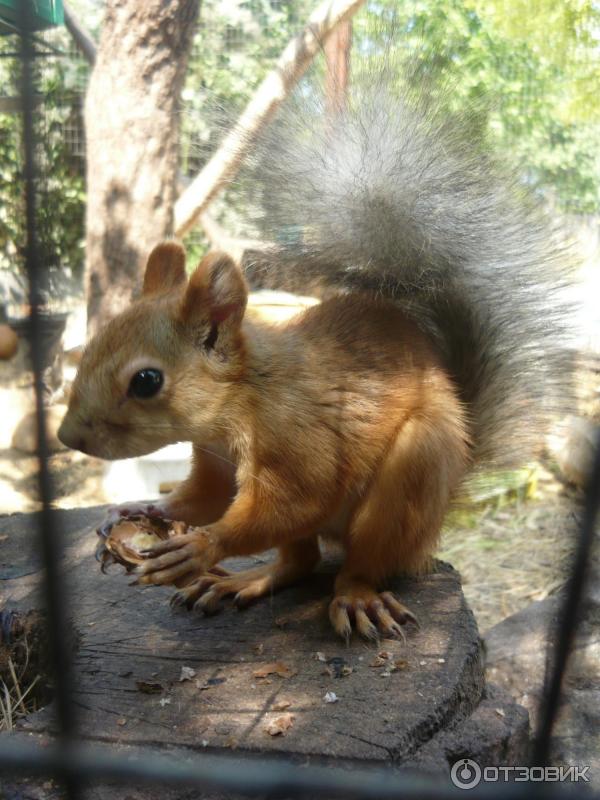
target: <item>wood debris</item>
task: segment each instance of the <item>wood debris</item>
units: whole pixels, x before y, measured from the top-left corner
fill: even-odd
[[[196,676],[196,671],[192,668],[185,666],[181,666],[181,673],[179,678],[179,682],[189,681]]]
[[[290,729],[295,721],[295,716],[289,712],[269,721],[266,726],[265,729],[268,734],[272,736],[285,735],[286,731]]]
[[[405,669],[408,665],[408,662],[404,659],[395,659],[392,652],[383,650],[379,652],[375,658],[370,662],[369,666],[372,668],[382,668],[381,677],[389,677],[394,672]]]
[[[293,677],[296,673],[296,671],[286,665],[282,662],[277,662],[268,664],[254,671],[252,675],[256,678],[262,679],[274,674],[282,678],[288,678]]]
[[[196,688],[202,691],[208,690],[222,684],[226,682],[226,678],[222,677],[213,677],[215,678],[210,678],[203,683],[198,680],[195,683]]]
[[[353,672],[353,668],[341,657],[332,657],[326,661],[326,667],[323,673],[333,678],[338,679],[349,676]]]
[[[136,688],[141,692],[147,694],[158,694],[163,692],[164,688],[161,683],[155,682],[150,682],[141,680],[136,682]]]

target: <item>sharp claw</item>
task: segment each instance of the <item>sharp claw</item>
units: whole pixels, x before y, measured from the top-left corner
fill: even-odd
[[[129,585],[140,586],[145,586],[150,585],[154,583],[152,579],[152,574],[148,575],[149,574],[138,574],[138,577]]]
[[[361,631],[361,635],[371,641],[375,642],[379,641],[379,633],[376,627],[371,623],[366,629]]]
[[[329,615],[334,629],[339,636],[344,639],[347,645],[349,644],[352,628],[348,612],[349,605],[345,598],[335,598],[330,606]]]
[[[342,595],[335,597],[330,606],[329,613],[331,622],[336,632],[348,642],[353,628],[364,638],[370,641],[377,642],[381,636],[396,637],[406,643],[406,634],[403,626],[410,622],[419,628],[419,624],[415,616],[399,602],[391,592],[385,592],[376,597],[370,596],[368,600],[358,594],[351,600],[348,596]]]
[[[216,593],[209,591],[196,601],[193,607],[195,611],[200,611],[207,616],[211,616],[217,613],[221,610],[220,599]]]
[[[233,603],[238,610],[243,610],[252,604],[256,598],[253,596],[246,596],[240,590],[233,598]]]
[[[344,640],[347,646],[349,646],[352,630],[349,620],[348,623],[341,628],[336,628],[336,631],[340,637]]]
[[[180,608],[184,607],[188,610],[191,610],[197,598],[197,594],[187,592],[180,590],[173,594],[170,600],[170,606],[174,608]]]
[[[406,635],[401,625],[396,623],[392,626],[390,626],[390,633],[391,633],[401,639],[404,644],[406,641]]]
[[[396,621],[401,625],[405,625],[410,623],[414,625],[420,630],[420,626],[416,617],[410,612],[410,611],[406,610],[396,616]]]

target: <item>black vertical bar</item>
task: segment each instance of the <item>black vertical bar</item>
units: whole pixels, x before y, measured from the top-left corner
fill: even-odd
[[[545,688],[541,701],[540,716],[541,721],[534,745],[533,754],[533,763],[537,766],[547,766],[550,755],[551,734],[559,708],[562,685],[574,639],[584,595],[587,569],[591,554],[595,533],[595,525],[600,503],[600,436],[598,436],[592,470],[588,478],[585,497],[585,504],[577,546],[565,599],[559,621],[556,637],[551,637],[551,641],[555,638],[556,644],[549,667]]]
[[[67,630],[66,599],[60,577],[61,532],[57,523],[57,513],[51,509],[53,495],[52,482],[48,466],[48,450],[46,434],[46,417],[43,399],[43,367],[41,341],[40,298],[39,287],[43,277],[36,221],[36,203],[37,180],[36,149],[37,143],[33,114],[35,77],[33,63],[35,55],[33,37],[33,15],[32,0],[19,0],[19,13],[21,76],[21,92],[24,150],[24,184],[26,219],[26,243],[25,256],[29,287],[30,321],[31,340],[30,347],[34,381],[39,464],[38,473],[39,492],[42,508],[39,517],[39,545],[45,568],[44,590],[51,655],[55,684],[55,695],[60,741],[66,747],[75,734],[74,707],[72,701],[72,678]],[[68,796],[74,798],[77,793],[73,778],[64,780]]]

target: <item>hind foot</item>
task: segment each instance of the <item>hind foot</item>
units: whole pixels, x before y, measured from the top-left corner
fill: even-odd
[[[290,585],[307,576],[314,568],[320,556],[316,540],[299,542],[280,548],[278,558],[275,562],[249,570],[238,572],[228,572],[220,568],[222,575],[206,574],[181,589],[172,597],[171,604],[175,606],[184,606],[209,615],[221,610],[223,598],[233,596],[233,603],[239,608],[243,608],[255,600]]]
[[[334,630],[346,640],[350,638],[353,628],[364,638],[373,641],[380,637],[405,639],[404,626],[410,622],[418,627],[418,621],[411,611],[398,600],[392,592],[386,591],[381,593],[375,592],[368,584],[357,582],[344,582],[344,586],[339,588],[329,607],[329,617]]]
[[[182,606],[209,614],[215,613],[220,610],[223,599],[233,595],[233,603],[239,608],[245,607],[254,600],[274,591],[276,582],[273,568],[267,569],[260,567],[254,570],[250,570],[237,573],[230,573],[225,577],[207,574],[180,590],[172,597],[171,602],[172,606]]]

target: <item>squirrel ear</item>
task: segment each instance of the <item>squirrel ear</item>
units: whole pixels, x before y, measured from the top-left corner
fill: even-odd
[[[167,294],[185,282],[186,278],[185,263],[185,252],[182,246],[173,241],[166,241],[155,246],[148,259],[144,276],[142,293],[144,296],[156,294]]]
[[[248,290],[246,282],[240,270],[229,256],[223,252],[215,251],[205,256],[191,276],[183,298],[180,310],[180,319],[186,323],[199,323],[207,327],[237,327],[242,320],[247,302]]]

